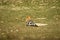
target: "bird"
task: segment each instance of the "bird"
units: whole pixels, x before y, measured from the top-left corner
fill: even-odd
[[[38,27],[33,21],[30,16],[27,16],[26,21],[26,26],[29,26]]]

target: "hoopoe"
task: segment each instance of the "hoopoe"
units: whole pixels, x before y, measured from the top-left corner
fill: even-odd
[[[36,26],[37,28],[37,26],[32,20],[30,16],[29,15],[26,19],[26,26]]]

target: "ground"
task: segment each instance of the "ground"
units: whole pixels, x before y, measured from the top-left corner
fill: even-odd
[[[4,6],[0,6],[0,40],[60,40],[60,11],[59,13],[60,9],[58,7],[56,8],[55,6],[48,8],[47,8],[43,6],[37,7],[39,6],[35,7],[24,7],[26,6],[20,7],[14,7]],[[49,24],[47,26],[43,26],[35,27],[31,26],[33,27],[29,26],[26,26],[26,21],[25,23],[26,17],[27,16],[31,16],[32,20],[37,23],[44,23]],[[45,19],[36,19],[38,18],[47,18]]]

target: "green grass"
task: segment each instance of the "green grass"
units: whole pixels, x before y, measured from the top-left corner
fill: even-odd
[[[56,9],[55,7],[54,9],[48,8],[44,8],[46,7],[42,8],[34,7],[35,8],[31,7],[28,7],[31,9],[27,9],[21,8],[21,10],[12,10],[12,8],[8,7],[3,7],[5,8],[0,8],[0,40],[59,40],[60,38],[60,13],[59,15],[60,12],[56,10],[60,10],[60,9]],[[47,23],[48,25],[47,26],[43,26],[35,27],[26,26],[25,23],[26,16],[31,16],[31,17],[34,22],[43,23]],[[38,18],[47,18],[43,20],[41,19],[36,19]]]

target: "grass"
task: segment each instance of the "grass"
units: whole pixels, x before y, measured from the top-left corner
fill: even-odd
[[[44,7],[44,8],[39,8],[39,7],[27,7],[28,9],[26,9],[26,7],[25,8],[22,7],[22,8],[18,8],[18,9],[16,8],[14,10],[12,10],[13,7],[6,6],[7,7],[3,6],[2,8],[0,8],[0,40],[60,40],[60,14],[59,14],[60,12],[56,10],[60,10],[60,9],[53,8],[51,9],[51,8],[46,8]],[[34,22],[38,22],[38,23],[47,23],[48,25],[47,26],[40,26],[40,27],[30,27],[30,26],[27,26],[25,25],[25,19],[26,19],[26,16],[31,16],[32,19]],[[42,19],[37,19],[37,18],[47,18],[43,20]],[[19,11],[18,9],[20,9]],[[16,9],[16,10],[15,10]]]

